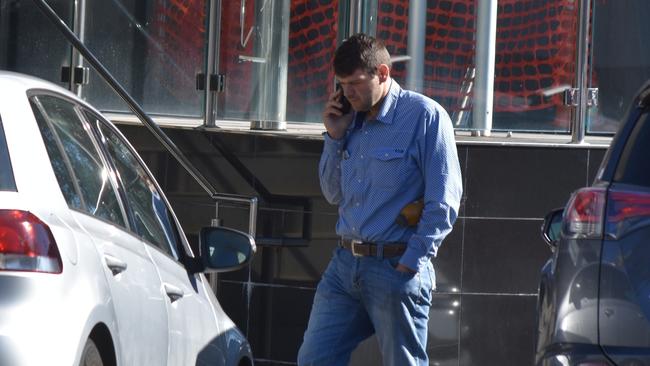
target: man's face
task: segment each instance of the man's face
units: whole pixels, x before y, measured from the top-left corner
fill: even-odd
[[[364,70],[358,68],[353,74],[343,77],[337,75],[337,79],[341,86],[345,96],[350,102],[354,110],[360,112],[368,111],[382,99],[382,88],[377,75],[371,75]]]

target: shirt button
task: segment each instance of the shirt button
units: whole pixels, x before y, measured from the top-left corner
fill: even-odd
[[[358,201],[355,205],[358,207],[359,205],[360,207],[360,203]]]
[[[388,157],[388,154],[386,152],[385,157]]]
[[[360,155],[360,158],[363,159],[364,157],[364,155]]]
[[[356,227],[353,227],[352,230],[355,231],[356,231]]]
[[[341,153],[341,150],[337,150],[337,153]]]
[[[359,182],[357,183],[361,183],[361,179],[356,180]]]
[[[366,135],[369,133],[366,131],[363,133]]]

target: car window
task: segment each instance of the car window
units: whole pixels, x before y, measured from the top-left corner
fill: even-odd
[[[178,242],[178,233],[173,223],[172,216],[155,185],[153,181],[129,147],[116,132],[91,113],[86,112],[87,119],[94,121],[98,128],[107,147],[108,152],[114,163],[127,198],[136,226],[136,231],[141,238],[154,245],[174,258],[178,258],[176,250]]]
[[[34,104],[42,108],[34,108],[40,111],[40,125],[49,126],[41,129],[42,136],[46,142],[53,168],[60,183],[63,182],[61,188],[71,207],[80,209],[94,216],[125,227],[125,221],[119,201],[109,176],[109,172],[87,129],[77,113],[74,104],[58,97],[47,95],[33,97]],[[79,204],[75,203],[75,193],[79,198]]]
[[[630,184],[650,187],[650,170],[647,162],[650,155],[650,112],[646,112],[639,118],[630,135],[620,159],[614,181]]]
[[[16,191],[16,187],[13,172],[9,155],[3,126],[1,117],[0,119],[0,191]]]
[[[70,208],[82,209],[82,203],[81,198],[74,186],[69,164],[67,164],[55,138],[53,133],[43,115],[33,99],[29,101],[30,103],[48,154],[53,169],[61,190]]]

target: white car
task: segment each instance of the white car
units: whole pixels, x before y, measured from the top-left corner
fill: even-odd
[[[151,173],[124,136],[94,108],[66,90],[43,80],[19,74],[0,71],[0,365],[252,365],[252,354],[246,339],[222,310],[203,272],[216,272],[242,268],[256,251],[254,241],[249,235],[222,227],[206,227],[200,233],[201,254],[194,255],[174,213]]]

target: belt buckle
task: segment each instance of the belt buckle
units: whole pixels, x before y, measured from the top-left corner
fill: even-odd
[[[358,243],[359,244],[363,244],[363,241],[357,240],[351,240],[351,251],[354,257],[362,257],[363,255],[363,254],[356,251],[355,249]]]

